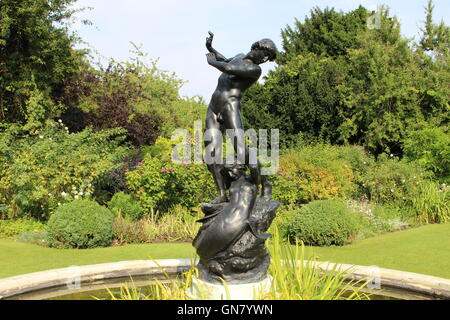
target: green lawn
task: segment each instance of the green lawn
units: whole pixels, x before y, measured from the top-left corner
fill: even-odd
[[[385,268],[400,270],[431,275],[450,279],[450,224],[441,224],[437,225],[430,225],[403,231],[386,234],[381,236],[358,241],[350,245],[342,247],[309,247],[307,253],[317,255],[320,261],[328,261],[369,266],[374,265]]]
[[[375,265],[382,267],[432,275],[450,279],[450,224],[424,226],[419,228],[387,234],[377,237],[363,240],[344,247],[307,248],[307,254],[313,254],[318,256],[319,260],[362,265]],[[20,243],[10,240],[0,240],[0,278],[33,272],[76,265],[84,265],[129,260],[146,259],[193,258],[194,250],[190,244],[150,244],[83,250],[61,250]]]
[[[155,259],[190,258],[194,257],[194,249],[191,244],[183,243],[130,245],[119,247],[113,247],[81,250],[73,249],[56,249],[43,247],[17,242],[13,240],[6,240],[0,239],[0,278],[40,271],[77,265],[77,266],[128,260]]]

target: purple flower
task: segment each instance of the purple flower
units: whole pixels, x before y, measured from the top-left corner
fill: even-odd
[[[162,173],[166,173],[167,172],[166,169],[162,168],[161,171]]]
[[[142,166],[144,164],[142,162],[138,162],[137,165],[138,166]]]
[[[171,168],[168,169],[170,170],[168,171],[173,172],[173,169]]]

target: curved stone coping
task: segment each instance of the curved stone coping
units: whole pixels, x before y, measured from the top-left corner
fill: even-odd
[[[335,271],[335,268],[345,272],[346,279],[351,280],[374,280],[377,276],[381,288],[389,288],[399,289],[403,291],[420,294],[431,298],[450,299],[450,279],[441,278],[427,275],[390,269],[381,268],[374,266],[364,266],[326,262],[317,262],[316,266],[327,272]]]
[[[81,284],[87,284],[97,281],[105,281],[111,279],[143,276],[160,277],[165,273],[172,276],[188,270],[197,262],[190,259],[166,259],[153,261],[147,260],[138,260],[73,267],[44,271],[0,279],[0,299],[6,298],[41,290],[65,286],[75,275],[79,277]],[[346,272],[345,277],[350,280],[364,280],[379,276],[380,283],[382,288],[394,288],[427,296],[444,299],[450,299],[450,279],[446,279],[437,277],[389,269],[377,268],[375,273],[373,267],[325,262],[316,262],[316,266],[327,272],[338,269]]]
[[[0,279],[0,299],[11,297],[35,291],[56,287],[61,287],[73,282],[78,278],[81,284],[85,284],[105,280],[119,278],[125,278],[141,276],[152,276],[156,277],[161,276],[165,273],[172,275],[181,273],[190,269],[193,261],[189,259],[166,259],[153,261],[147,260],[138,260],[71,267],[51,270],[33,273]]]

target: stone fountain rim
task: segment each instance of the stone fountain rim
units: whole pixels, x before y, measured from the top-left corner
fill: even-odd
[[[75,270],[80,277],[80,283],[83,284],[120,278],[144,276],[161,276],[165,273],[175,275],[188,270],[199,261],[191,259],[162,259],[158,260],[136,260],[97,264],[55,269],[37,272],[0,279],[0,299],[10,298],[24,294],[46,289],[67,285],[67,280],[73,278]],[[441,278],[433,276],[397,270],[367,266],[325,262],[315,262],[316,266],[326,272],[333,272],[338,268],[345,273],[345,278],[349,280],[357,280],[373,278],[375,269],[382,287],[400,289],[435,298],[450,299],[450,279]]]

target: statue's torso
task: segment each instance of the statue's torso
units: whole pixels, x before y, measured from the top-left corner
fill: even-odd
[[[222,73],[218,80],[218,84],[216,89],[212,96],[210,104],[210,110],[217,114],[221,112],[229,103],[237,106],[235,107],[240,107],[239,103],[243,93],[247,89],[258,80],[254,78],[246,78],[228,74],[226,73]],[[232,59],[232,63],[249,63],[242,60],[246,55],[241,54]]]

